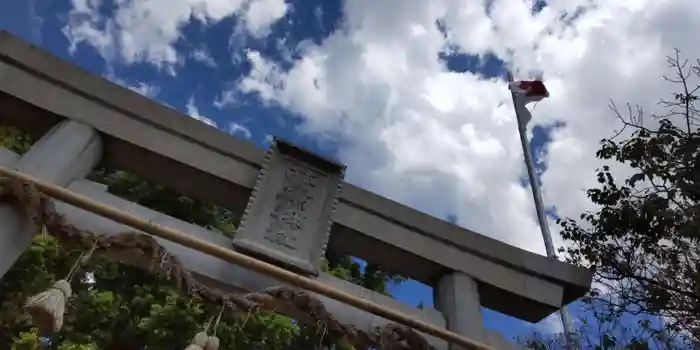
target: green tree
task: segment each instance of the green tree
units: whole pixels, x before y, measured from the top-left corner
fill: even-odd
[[[388,290],[388,283],[398,284],[406,279],[398,275],[390,273],[385,269],[377,264],[367,263],[363,270],[358,262],[354,261],[351,256],[337,254],[328,250],[326,254],[323,270],[338,278],[350,281],[363,287],[386,295],[391,296]]]
[[[623,349],[632,350],[665,349],[663,350],[687,349],[691,348],[687,342],[673,334],[648,318],[636,320],[626,319],[622,317],[612,317],[607,311],[607,303],[591,301],[586,314],[579,319],[576,325],[574,340],[577,349],[612,350]],[[526,336],[516,338],[517,342],[527,348],[535,350],[569,350],[564,333],[546,334],[536,332]]]
[[[65,350],[86,350],[93,349],[116,350],[147,349],[166,350],[184,348],[217,310],[201,301],[179,293],[165,281],[157,279],[145,270],[96,257],[82,269],[81,279],[92,278],[91,283],[74,284],[74,295],[71,299],[62,330],[51,336],[51,348]],[[32,244],[0,282],[0,348],[39,349],[41,340],[23,309],[25,298],[48,288],[53,281],[65,276],[80,252],[64,248],[50,235],[37,235]],[[239,219],[237,214],[215,205],[205,204],[164,187],[144,181],[127,172],[113,169],[99,169],[90,176],[91,180],[106,184],[110,193],[188,222],[210,228],[228,236],[233,236]],[[283,316],[265,312],[251,314],[245,325],[224,316],[216,334],[221,339],[221,349],[309,349],[319,343],[319,335]],[[390,278],[397,279],[371,263],[362,273],[359,265],[346,256],[338,256],[329,252],[328,270],[335,275],[387,294],[386,281]],[[33,140],[14,128],[0,126],[0,145],[22,155],[31,145]],[[331,348],[352,349],[345,344],[336,344]]]
[[[662,114],[653,114],[648,121],[640,107],[634,111],[628,104],[628,113],[620,113],[613,103],[611,107],[623,125],[622,129],[610,138],[602,140],[596,156],[608,164],[597,171],[599,187],[588,190],[588,198],[598,206],[595,211],[583,213],[578,221],[569,218],[560,220],[563,238],[568,242],[566,251],[570,262],[591,267],[594,272],[594,280],[600,288],[594,289],[587,300],[589,305],[593,302],[606,304],[600,316],[615,318],[625,314],[642,314],[664,317],[665,332],[682,334],[700,347],[700,220],[700,132],[698,125],[697,92],[699,88],[700,62],[687,62],[676,50],[675,56],[667,58],[675,76],[663,78],[680,88],[659,103],[666,111]],[[610,167],[614,165],[629,170],[631,174],[621,179]]]

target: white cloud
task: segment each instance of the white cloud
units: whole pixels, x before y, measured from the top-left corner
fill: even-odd
[[[152,98],[156,96],[160,90],[160,88],[156,86],[148,84],[141,82],[139,82],[135,84],[137,85],[132,85],[128,86],[128,88],[143,95],[147,97]]]
[[[229,122],[228,126],[229,128],[229,133],[233,135],[238,134],[242,134],[245,138],[249,139],[253,136],[248,128],[240,124],[233,122]]]
[[[207,50],[203,48],[201,48],[194,50],[191,54],[192,59],[212,68],[218,67],[215,61]]]
[[[237,106],[242,104],[246,101],[240,98],[240,93],[235,89],[236,83],[229,83],[229,88],[227,88],[219,94],[214,98],[213,104],[217,109],[221,109],[227,107]]]
[[[181,54],[176,51],[174,44],[182,37],[182,28],[195,19],[204,24],[213,24],[231,16],[241,16],[245,23],[245,29],[253,35],[260,37],[269,32],[269,27],[286,14],[288,7],[284,0],[117,0],[113,1],[93,0],[72,0],[72,8],[68,16],[68,20],[62,31],[69,41],[71,52],[75,51],[79,44],[84,43],[93,47],[108,61],[118,60],[127,64],[138,62],[147,62],[164,69],[174,75],[176,66],[182,62]],[[112,6],[114,12],[107,18],[104,14]]]
[[[186,105],[186,111],[188,115],[194,119],[198,120],[212,127],[217,128],[217,124],[212,119],[202,116],[199,111],[195,104],[194,97],[195,96],[191,96]]]
[[[669,86],[660,83],[666,68],[664,58],[675,46],[686,50],[689,57],[700,57],[700,50],[691,45],[691,37],[700,27],[700,2],[688,0],[631,0],[613,1],[591,0],[548,0],[548,7],[536,15],[531,12],[532,1],[516,0],[368,1],[345,1],[343,27],[318,45],[309,45],[290,70],[284,70],[255,51],[245,55],[253,68],[237,88],[240,92],[257,94],[265,103],[275,103],[303,117],[302,131],[323,138],[342,138],[345,146],[339,154],[348,166],[348,180],[440,217],[456,212],[462,225],[523,248],[544,254],[530,191],[519,184],[525,169],[509,94],[503,81],[447,71],[438,60],[438,53],[450,45],[469,55],[492,53],[510,65],[518,78],[527,78],[532,71],[542,73],[553,96],[538,104],[531,125],[565,122],[565,126],[555,130],[545,159],[549,166],[543,177],[545,203],[557,206],[562,216],[576,216],[590,206],[584,190],[594,185],[594,169],[600,165],[594,154],[600,139],[610,135],[617,122],[607,107],[609,99],[652,107]],[[448,29],[447,39],[434,25],[439,19]]]
[[[46,1],[36,0],[32,0],[25,2],[28,10],[30,36],[32,40],[35,44],[41,44],[43,40],[42,29],[44,22],[43,13],[50,4]]]
[[[256,0],[250,2],[249,7],[245,13],[244,18],[247,29],[252,35],[259,38],[265,36],[269,33],[271,25],[287,13],[289,6],[285,0]]]
[[[105,75],[105,78],[113,82],[122,86],[138,93],[146,97],[153,99],[160,92],[160,88],[158,86],[139,81],[132,83],[126,81],[116,76],[112,70],[108,69]]]
[[[275,138],[271,135],[267,134],[264,139],[263,142],[264,145],[270,145],[274,139]]]
[[[541,333],[545,335],[550,336],[563,333],[564,329],[562,324],[560,312],[556,312],[541,320],[537,325],[536,330]]]

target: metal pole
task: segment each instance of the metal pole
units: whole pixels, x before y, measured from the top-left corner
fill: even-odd
[[[528,174],[530,184],[534,199],[537,216],[544,242],[547,256],[556,259],[557,257],[547,220],[541,196],[539,182],[536,175],[530,146],[527,137],[527,131],[524,126],[519,125],[518,128]]]
[[[545,246],[547,256],[553,259],[557,259],[557,255],[555,251],[551,234],[547,220],[542,199],[539,182],[536,175],[530,147],[527,137],[526,125],[521,122],[521,117],[515,107],[515,93],[511,92],[513,102],[518,126],[519,135],[523,150],[527,170],[535,205],[538,220]],[[574,335],[574,331],[571,318],[565,306],[560,309],[560,314],[565,335],[568,348],[575,349]],[[513,81],[512,73],[508,72],[507,76],[509,83]]]

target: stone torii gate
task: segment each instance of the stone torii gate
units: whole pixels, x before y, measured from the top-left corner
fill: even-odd
[[[248,254],[317,280],[348,293],[394,309],[415,318],[500,349],[519,349],[497,333],[484,329],[480,306],[535,323],[587,293],[591,283],[591,271],[522,250],[425,214],[342,181],[345,167],[277,138],[267,152],[155,102],[58,59],[4,32],[0,32],[0,123],[15,126],[39,139],[22,157],[0,147],[0,166],[10,167],[153,222],[185,232],[203,240]],[[205,228],[190,224],[108,194],[105,187],[84,178],[99,164],[120,168],[174,189],[194,198],[245,213],[234,241]],[[435,308],[424,306],[416,308],[319,271],[325,249],[358,257],[434,287]],[[259,291],[281,282],[177,244],[156,239],[201,280],[227,290]],[[11,207],[0,203],[0,278],[29,245],[35,232]],[[128,230],[116,222],[59,202],[56,209],[77,228],[115,235]],[[390,321],[328,298],[319,297],[338,320],[368,332]],[[457,349],[441,340],[427,335],[429,342],[438,349]]]

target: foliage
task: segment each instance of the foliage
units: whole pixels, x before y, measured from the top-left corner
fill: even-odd
[[[85,269],[92,271],[94,283],[73,283],[74,294],[67,312],[63,329],[56,334],[51,335],[51,341],[62,349],[68,344],[85,345],[93,344],[100,349],[143,349],[147,344],[149,349],[169,349],[186,347],[194,335],[218,310],[195,299],[180,295],[164,281],[156,280],[143,269],[95,258]],[[65,275],[70,265],[77,257],[77,252],[68,252],[61,248],[51,236],[38,235],[30,248],[17,262],[2,280],[0,287],[1,313],[0,344],[11,344],[19,349],[29,349],[33,338],[24,332],[32,327],[30,321],[23,311],[22,306],[27,296],[45,290],[55,279]],[[299,329],[288,318],[268,313],[253,314],[245,325],[238,324],[236,320],[224,318],[218,329],[223,348],[282,349],[298,335]]]
[[[658,321],[647,318],[634,321],[628,321],[623,317],[613,317],[606,311],[607,303],[592,301],[588,308],[588,314],[576,322],[577,328],[573,338],[578,349],[610,350],[619,349],[637,350],[660,349],[670,350],[691,348],[688,344],[661,327]],[[563,333],[547,335],[535,333],[525,337],[518,337],[517,342],[527,348],[535,350],[569,350]]]
[[[19,336],[15,338],[12,346],[12,350],[39,350],[44,349],[51,344],[50,339],[40,336],[36,328],[32,328],[29,332],[20,332]],[[77,344],[67,341],[57,347],[58,350],[99,350],[99,347],[95,343],[83,344]]]
[[[606,304],[600,315],[614,319],[628,313],[660,316],[664,318],[664,331],[681,334],[700,345],[700,219],[700,131],[698,127],[697,92],[700,87],[695,82],[700,75],[700,61],[693,64],[681,59],[678,50],[675,56],[667,59],[675,74],[674,78],[665,77],[666,81],[679,86],[679,91],[672,94],[672,100],[661,99],[660,105],[667,110],[665,114],[652,116],[651,123],[645,120],[643,111],[638,108],[634,114],[628,105],[628,114],[623,116],[612,103],[612,108],[625,127],[614,136],[603,140],[595,156],[611,164],[598,169],[597,177],[600,187],[588,190],[588,198],[598,206],[598,211],[581,214],[581,223],[569,218],[560,220],[562,236],[568,243],[568,261],[592,267],[598,288],[594,289],[587,301]],[[630,171],[630,175],[621,180],[619,174],[611,169],[612,164]]]
[[[376,264],[368,263],[363,270],[358,262],[354,261],[350,256],[336,254],[330,251],[326,252],[326,261],[323,270],[338,278],[350,281],[365,288],[381,293],[388,296],[391,296],[388,290],[387,282],[396,284],[402,282],[404,278],[395,274],[391,274],[387,270]]]
[[[14,128],[8,126],[0,125],[0,145],[5,148],[13,152],[18,154],[22,154],[27,151],[33,142],[29,136]]]
[[[51,335],[52,347],[58,349],[142,349],[147,345],[149,349],[165,349],[184,348],[217,310],[197,300],[178,294],[167,282],[158,280],[144,270],[110,261],[94,258],[85,271],[91,271],[92,283],[73,284],[74,291],[63,328],[59,333]],[[27,296],[46,290],[53,281],[66,275],[79,253],[64,249],[51,236],[37,235],[29,249],[21,256],[0,282],[0,343],[2,348],[33,349],[41,345],[36,332],[29,332],[31,324],[22,307]],[[235,233],[235,218],[232,213],[214,206],[202,204],[159,186],[152,186],[123,171],[100,170],[90,177],[94,180],[107,184],[110,192],[187,221],[214,228],[227,235]],[[282,349],[299,335],[299,328],[287,317],[264,312],[252,315],[244,325],[224,317],[218,328],[222,348]],[[0,130],[0,145],[23,154],[32,143],[25,136],[13,129],[2,126]]]
[[[165,281],[159,280],[144,270],[95,256],[82,270],[80,277],[84,283],[73,283],[74,295],[70,301],[62,330],[50,335],[50,348],[64,350],[89,350],[93,349],[116,350],[147,349],[161,350],[184,349],[191,340],[218,311],[218,306],[208,305],[199,300],[180,294]],[[28,249],[0,281],[0,348],[25,349],[42,349],[42,335],[37,334],[22,307],[27,297],[45,290],[56,280],[65,276],[80,252],[64,248],[51,236],[38,234]],[[90,176],[90,180],[106,184],[110,193],[182,220],[216,230],[227,236],[233,236],[239,219],[238,215],[216,205],[205,204],[164,187],[144,181],[132,174],[118,169],[99,169]],[[217,335],[221,341],[221,349],[311,349],[322,341],[322,335],[315,334],[286,317],[266,312],[252,314],[243,322],[224,316],[217,329]],[[328,253],[330,263],[326,264],[331,273],[388,295],[386,284],[387,279],[400,280],[370,263],[364,271],[348,257]],[[0,145],[22,155],[33,143],[27,136],[12,128],[0,126]],[[329,348],[347,350],[354,348],[341,342]]]
[[[108,186],[108,191],[113,194],[152,209],[182,220],[216,230],[229,237],[233,236],[240,217],[229,210],[213,204],[206,204],[191,198],[182,195],[166,187],[141,180],[136,176],[123,170],[113,169],[99,169],[90,175],[90,180],[102,183]]]

